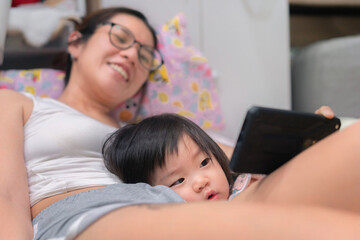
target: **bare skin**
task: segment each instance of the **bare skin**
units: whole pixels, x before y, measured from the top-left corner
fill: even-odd
[[[65,193],[60,194],[50,197],[46,198],[38,203],[31,207],[31,214],[33,220],[43,209],[44,209],[57,201],[58,201],[69,196],[82,192],[96,189],[101,188],[102,188],[102,186],[100,187],[94,187],[84,188],[72,191]]]
[[[1,90],[0,99],[0,108],[4,117],[0,119],[0,196],[0,210],[1,208],[0,221],[1,229],[5,229],[9,231],[0,230],[0,239],[30,239],[32,236],[32,229],[30,211],[29,198],[26,169],[23,160],[23,145],[22,141],[23,137],[23,130],[22,126],[30,114],[32,106],[31,100],[14,92],[7,90]],[[17,104],[22,102],[22,105]],[[11,138],[6,136],[12,136]]]
[[[300,240],[317,239],[357,239],[360,234],[360,218],[355,214],[313,207],[287,206],[240,203],[235,201],[231,203],[219,201],[217,202],[194,202],[185,204],[135,206],[117,210],[105,216],[87,229],[79,236],[76,240],[108,239],[129,239],[167,240],[197,239],[211,240],[226,239],[264,239],[273,240],[284,239]]]

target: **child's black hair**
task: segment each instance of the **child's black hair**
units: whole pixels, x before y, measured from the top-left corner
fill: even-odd
[[[163,167],[165,164],[165,157],[169,154],[178,153],[178,143],[181,137],[185,135],[189,136],[199,147],[202,152],[211,157],[213,157],[218,161],[226,176],[230,186],[233,184],[233,177],[228,166],[229,160],[222,150],[200,127],[190,120],[175,114],[163,114],[147,118],[136,124],[130,124],[116,131],[105,141],[102,151],[104,157],[105,165],[110,172],[118,176],[124,183],[135,183],[142,182],[151,184],[151,180],[156,167]]]

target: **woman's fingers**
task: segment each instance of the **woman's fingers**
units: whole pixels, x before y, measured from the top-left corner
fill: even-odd
[[[325,116],[325,117],[330,119],[334,117],[334,113],[332,109],[328,106],[321,106],[320,108],[315,111],[315,113],[321,115]]]

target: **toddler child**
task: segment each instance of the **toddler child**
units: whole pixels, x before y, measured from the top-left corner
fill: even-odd
[[[215,200],[225,200],[231,198],[243,190],[249,183],[251,178],[251,174],[242,174],[238,176],[230,171],[228,166],[229,160],[220,147],[197,125],[190,120],[175,114],[162,114],[145,119],[136,124],[130,124],[114,132],[106,141],[103,147],[103,152],[105,165],[109,171],[116,175],[125,183],[135,183],[142,182],[147,183],[153,186],[158,185],[164,185],[170,187],[186,201]],[[235,176],[237,178],[235,186],[232,190],[234,194],[230,196]]]

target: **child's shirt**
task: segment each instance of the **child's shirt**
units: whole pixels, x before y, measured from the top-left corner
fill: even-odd
[[[240,193],[247,187],[248,187],[251,181],[251,179],[259,180],[266,176],[261,174],[257,174],[241,173],[236,179],[233,185],[232,190],[230,195],[229,200],[231,200]]]

